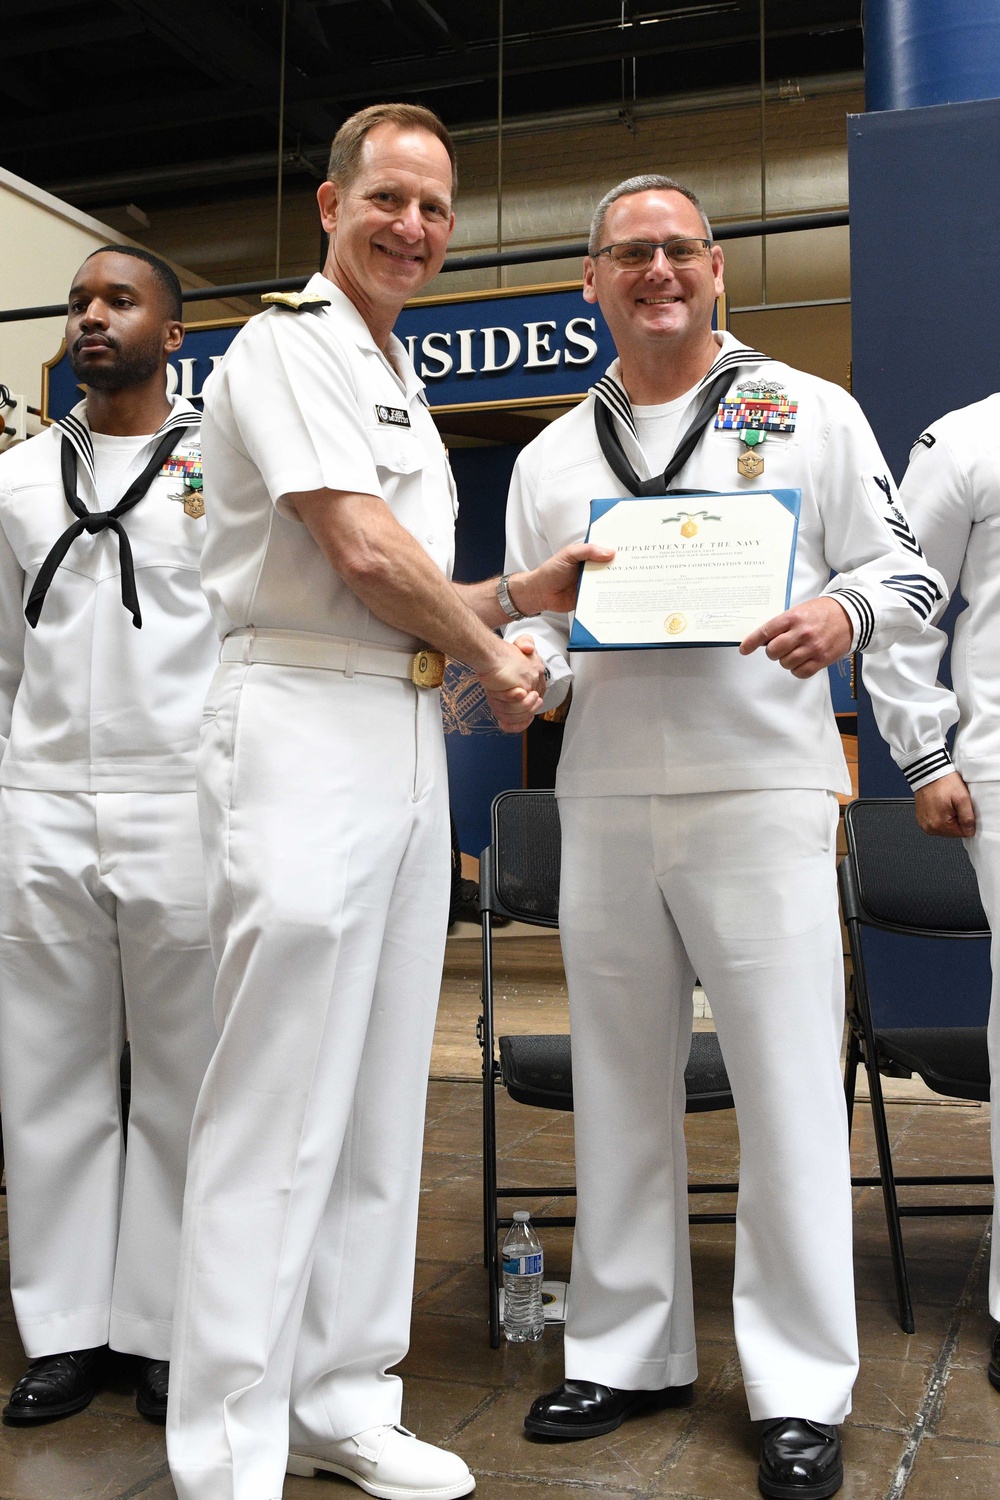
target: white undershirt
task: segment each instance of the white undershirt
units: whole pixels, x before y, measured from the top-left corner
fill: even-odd
[[[662,474],[676,450],[678,440],[687,426],[686,418],[697,387],[693,387],[672,401],[656,405],[632,407],[638,441],[649,465],[652,474]]]
[[[123,496],[127,487],[126,477],[129,469],[140,450],[150,442],[151,434],[135,436],[118,436],[92,432],[95,468],[95,481],[101,507],[106,510],[113,508]]]

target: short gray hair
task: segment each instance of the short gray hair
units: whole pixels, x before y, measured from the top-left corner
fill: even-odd
[[[588,253],[593,257],[601,247],[600,240],[606,215],[611,205],[621,197],[651,191],[674,191],[688,199],[698,211],[707,237],[712,242],[712,230],[706,213],[699,199],[691,189],[670,177],[658,174],[643,174],[628,178],[606,193],[597,206],[592,219],[588,243]]]

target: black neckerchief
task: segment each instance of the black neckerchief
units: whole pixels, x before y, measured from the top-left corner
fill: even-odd
[[[182,434],[175,426],[158,443],[148,463],[112,510],[91,513],[77,494],[77,454],[64,434],[61,441],[61,474],[66,503],[78,519],[67,528],[53,545],[38,571],[25,608],[25,617],[33,629],[36,625],[49,587],[58,568],[73,542],[83,533],[96,534],[109,528],[118,534],[122,603],[131,614],[133,626],[140,629],[142,625],[131,546],[119,518],[133,508],[146,494],[154,478]]]
[[[728,359],[725,370],[707,385],[694,417],[684,433],[663,474],[646,480],[640,478],[626,454],[615,426],[611,410],[598,392],[595,396],[594,415],[596,432],[604,457],[618,480],[635,496],[657,496],[667,494],[692,494],[704,491],[670,490],[670,483],[687,462],[738,370]],[[746,364],[762,363],[766,357],[748,349],[746,353]]]

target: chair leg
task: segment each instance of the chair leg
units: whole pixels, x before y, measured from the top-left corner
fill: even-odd
[[[904,1332],[913,1333],[915,1329],[905,1258],[899,1211],[884,1102],[873,1034],[869,1030],[865,1037],[864,1057],[869,1086],[877,1150],[899,1312],[899,1321]]]
[[[852,986],[854,1001],[852,1020],[852,1040],[864,1063],[868,1079],[873,1122],[898,1306],[900,1325],[905,1333],[914,1333],[914,1323],[901,1228],[901,1223],[881,1081],[877,1063],[877,1045],[868,992],[863,948],[859,920],[852,915],[848,917],[847,924],[853,968]]]
[[[492,936],[490,912],[482,913],[482,963],[483,975],[481,1033],[482,1053],[483,1105],[483,1219],[484,1236],[483,1251],[488,1280],[489,1330],[490,1348],[498,1348],[500,1344],[497,1182],[496,1147],[496,1113],[493,1021]]]
[[[848,1021],[848,1046],[845,1063],[845,1076],[844,1081],[848,1131],[848,1140],[851,1140],[853,1125],[854,1108],[856,1100],[856,1089],[857,1069],[861,1054],[855,1020],[849,1016]]]

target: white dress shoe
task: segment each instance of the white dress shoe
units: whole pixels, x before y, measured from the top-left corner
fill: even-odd
[[[352,1481],[378,1500],[456,1500],[475,1489],[475,1480],[464,1461],[457,1455],[421,1441],[403,1427],[384,1425],[366,1430],[348,1438],[326,1442],[321,1453],[299,1451],[288,1454],[287,1473],[311,1478],[319,1471],[331,1472]]]

